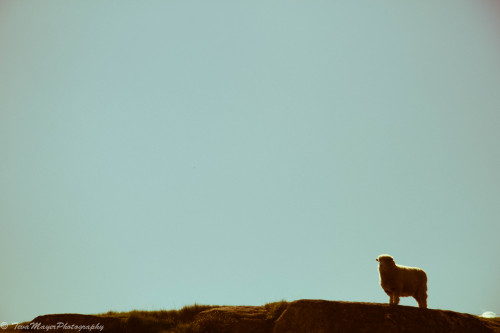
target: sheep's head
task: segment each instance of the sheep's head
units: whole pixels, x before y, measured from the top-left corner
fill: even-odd
[[[393,267],[396,265],[394,260],[392,256],[388,255],[381,255],[375,260],[379,262],[379,268],[382,269]]]

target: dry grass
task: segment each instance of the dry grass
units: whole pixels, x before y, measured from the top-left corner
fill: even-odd
[[[110,311],[105,313],[97,314],[98,317],[119,319],[126,329],[127,333],[206,333],[215,332],[220,333],[226,331],[231,323],[216,316],[212,318],[209,314],[203,317],[197,317],[197,315],[204,311],[215,308],[221,308],[221,306],[201,305],[195,304],[178,310],[170,310],[148,311],[135,310],[127,312],[120,312]],[[288,302],[284,301],[269,303],[262,307],[265,311],[264,321],[270,324],[279,318],[288,305]],[[11,325],[6,329],[0,331],[11,332],[20,332]],[[25,325],[29,325],[28,321]]]
[[[119,318],[127,321],[127,332],[134,332],[155,333],[159,332],[180,333],[189,333],[194,332],[192,328],[195,316],[201,312],[217,306],[202,305],[194,304],[195,305],[187,306],[179,310],[139,311],[141,310],[135,310],[128,312],[118,312],[110,311],[106,313],[100,314],[97,316]]]
[[[143,311],[135,310],[128,312],[118,312],[110,311],[97,316],[119,318],[127,322],[127,332],[134,333],[134,332],[151,333],[187,333],[214,332],[223,331],[223,327],[217,327],[223,323],[218,321],[208,322],[197,322],[195,319],[198,314],[203,311],[218,307],[220,306],[201,305],[196,304],[177,310]],[[269,303],[264,306],[267,313],[266,319],[270,321],[275,321],[282,313],[286,309],[288,302],[284,301]]]

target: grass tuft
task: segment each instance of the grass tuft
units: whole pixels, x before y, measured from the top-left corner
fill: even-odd
[[[272,320],[273,321],[277,320],[286,309],[287,308],[289,303],[285,300],[280,300],[282,301],[269,303],[265,305],[265,308],[267,312],[266,316],[268,320]]]
[[[128,312],[120,312],[110,311],[106,313],[100,314],[97,316],[119,318],[127,320],[127,332],[133,333],[137,332],[148,333],[166,332],[173,333],[189,333],[193,332],[193,324],[195,316],[199,313],[214,307],[214,306],[194,304],[190,306],[186,306],[178,310],[170,310],[148,311],[135,310]]]

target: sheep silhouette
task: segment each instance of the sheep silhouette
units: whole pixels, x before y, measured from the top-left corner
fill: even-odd
[[[380,283],[382,288],[389,297],[389,305],[398,305],[400,298],[410,296],[415,298],[420,308],[427,308],[427,275],[423,270],[419,268],[397,265],[394,260],[390,255],[381,255],[376,259],[379,263]]]

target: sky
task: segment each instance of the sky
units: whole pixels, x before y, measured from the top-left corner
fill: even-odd
[[[428,273],[428,307],[478,314],[488,311],[500,313],[500,39],[500,9],[496,1],[211,1],[1,1],[0,10],[0,322],[28,321],[41,314],[173,309],[193,304],[258,305],[280,300],[315,299],[387,303],[389,298],[380,287],[376,257],[387,252],[400,264],[420,267]],[[417,306],[413,298],[403,298],[401,304]]]

